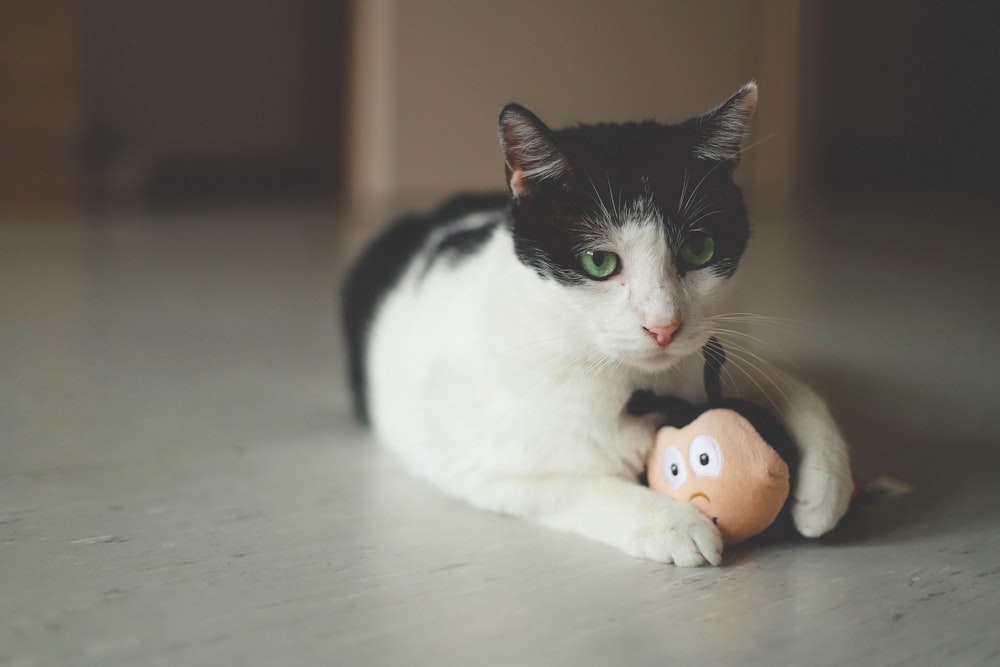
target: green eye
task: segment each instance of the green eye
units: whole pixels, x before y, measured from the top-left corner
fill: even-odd
[[[681,263],[685,268],[696,269],[703,267],[711,261],[715,252],[715,243],[713,238],[706,234],[701,233],[691,234],[681,247],[678,256]]]
[[[619,267],[620,260],[619,256],[614,253],[607,251],[585,251],[579,255],[580,265],[586,274],[593,279],[598,280],[606,279],[616,273]]]

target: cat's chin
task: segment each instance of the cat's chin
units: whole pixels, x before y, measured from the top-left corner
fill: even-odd
[[[630,365],[640,372],[647,373],[657,373],[665,371],[669,369],[678,363],[682,359],[684,355],[673,353],[669,351],[657,351],[656,353],[639,356],[630,361]]]
[[[639,354],[628,361],[631,366],[642,373],[660,373],[668,370],[686,358],[700,350],[703,343],[695,343],[689,340],[674,344],[665,349],[658,349]]]

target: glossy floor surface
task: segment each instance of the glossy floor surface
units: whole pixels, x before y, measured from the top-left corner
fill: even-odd
[[[598,544],[468,508],[407,475],[349,416],[333,298],[354,219],[320,211],[270,210],[119,214],[87,220],[3,224],[0,241],[0,665],[612,665],[973,665],[1000,664],[1000,445],[996,431],[998,271],[990,245],[939,237],[933,211],[870,207],[757,216],[761,230],[742,270],[752,311],[796,321],[768,320],[753,330],[776,361],[794,364],[828,396],[851,441],[863,479],[888,475],[913,487],[910,494],[859,506],[831,537],[730,550],[719,568],[682,569],[636,560]],[[904,235],[881,221],[901,216],[926,221]]]

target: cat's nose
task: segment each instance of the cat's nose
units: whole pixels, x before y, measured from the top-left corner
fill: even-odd
[[[656,343],[659,347],[665,347],[669,345],[675,333],[680,327],[680,323],[669,323],[671,324],[652,326],[644,326],[643,329]]]

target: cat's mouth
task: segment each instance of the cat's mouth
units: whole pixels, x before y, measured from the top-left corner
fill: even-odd
[[[628,346],[624,351],[622,343],[613,344],[612,349],[607,350],[609,355],[643,373],[659,373],[669,369],[690,355],[700,350],[701,344],[696,337],[689,334],[662,347],[647,339],[640,342],[632,341],[624,344]]]
[[[645,369],[658,371],[667,369],[692,353],[691,346],[684,341],[674,341],[666,347],[655,347],[652,349],[647,348],[643,350],[641,354],[637,355],[637,363]]]
[[[669,366],[692,354],[700,352],[708,337],[704,335],[704,339],[693,331],[673,341],[665,347],[648,350],[647,357],[654,362],[658,362],[661,366]]]

